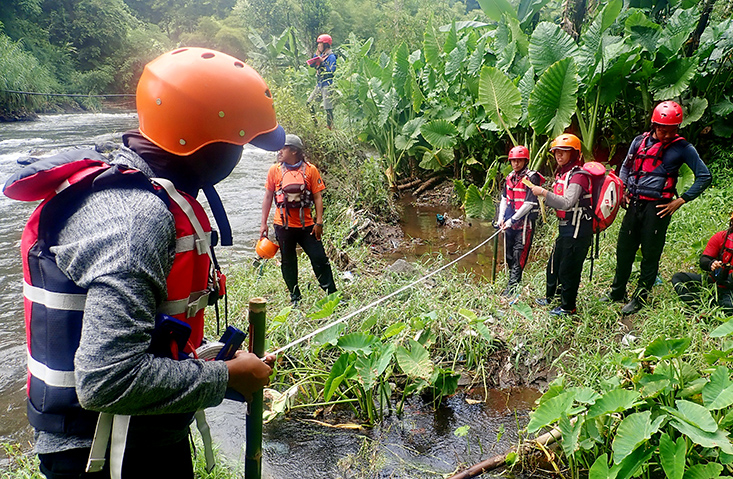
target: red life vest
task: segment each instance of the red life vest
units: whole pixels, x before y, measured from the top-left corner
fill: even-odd
[[[733,259],[733,231],[728,230],[725,240],[718,256],[718,259],[724,264],[730,264]]]
[[[214,282],[215,273],[210,254],[211,227],[205,212],[195,199],[174,189],[166,180],[152,181],[138,170],[109,165],[94,151],[76,150],[36,162],[13,176],[6,184],[4,192],[10,198],[26,201],[43,200],[30,217],[21,238],[24,284],[25,323],[28,348],[28,421],[37,429],[51,432],[83,434],[94,432],[97,413],[81,409],[75,391],[74,356],[79,344],[87,291],[74,283],[56,266],[51,232],[59,227],[59,213],[68,210],[69,201],[91,191],[92,183],[135,185],[170,198],[167,205],[174,218],[176,233],[176,254],[167,282],[168,298],[160,305],[158,313],[168,315],[191,326],[191,334],[186,352],[201,345],[203,336],[204,310],[212,293],[216,294]]]
[[[572,213],[572,223],[575,224],[580,219],[580,215],[591,206],[592,195],[590,191],[586,191],[580,197],[577,204],[570,210],[556,210],[557,217],[562,220],[567,220]],[[555,178],[555,182],[553,186],[553,193],[559,196],[563,196],[572,176],[576,174],[584,174],[590,176],[590,174],[582,169],[578,164],[563,174],[557,173]]]
[[[300,213],[300,225],[305,227],[305,222],[304,209],[310,208],[314,205],[313,196],[308,184],[308,178],[306,173],[309,163],[304,160],[299,168],[288,168],[285,164],[281,164],[279,169],[277,170],[279,175],[276,179],[275,184],[274,199],[284,227],[288,228],[289,217],[288,213],[290,209],[298,209]]]
[[[651,132],[645,132],[633,159],[633,164],[627,182],[630,195],[636,199],[648,200],[671,199],[676,195],[677,172],[668,172],[663,165],[663,155],[667,148],[672,144],[679,141],[685,141],[683,137],[678,135],[670,142],[664,145],[659,140],[647,147]]]
[[[521,182],[525,178],[533,179],[531,178],[536,175],[539,179],[538,187],[543,184],[545,180],[538,172],[531,170],[525,168],[525,169],[519,172],[513,172],[508,175],[506,179],[506,190],[507,206],[512,212],[512,214],[520,209],[525,202],[528,189],[528,187]],[[539,206],[535,206],[530,214],[536,214],[539,209]]]

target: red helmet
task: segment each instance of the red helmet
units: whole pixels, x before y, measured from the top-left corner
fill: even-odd
[[[683,118],[683,112],[681,106],[677,103],[673,101],[663,101],[654,108],[651,121],[653,124],[668,125],[681,125]]]
[[[529,159],[529,151],[525,146],[519,145],[512,148],[509,152],[508,156],[509,160],[514,159]]]
[[[322,34],[317,37],[317,43],[326,43],[330,45],[332,44],[332,38],[330,35],[326,34]]]

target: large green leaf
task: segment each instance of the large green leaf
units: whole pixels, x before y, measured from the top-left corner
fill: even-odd
[[[489,39],[488,37],[483,37],[478,43],[476,47],[471,54],[469,58],[466,70],[466,73],[471,76],[478,74],[483,64],[484,59],[484,55],[486,52],[486,45]]]
[[[531,434],[536,432],[542,428],[550,425],[556,421],[564,414],[569,412],[574,400],[574,394],[570,392],[564,392],[542,403],[536,410],[531,413],[529,422],[527,426],[527,431]]]
[[[634,44],[638,44],[644,49],[655,54],[657,47],[657,43],[661,33],[661,27],[647,18],[645,14],[640,10],[636,10],[626,18],[625,27],[626,38]]]
[[[688,437],[695,443],[707,448],[713,448],[718,447],[724,452],[728,454],[733,454],[733,445],[728,438],[728,433],[720,429],[713,433],[707,432],[702,430],[685,421],[673,417],[669,424],[680,432]]]
[[[529,127],[528,114],[528,104],[530,95],[535,86],[534,70],[531,66],[519,81],[518,86],[522,100],[522,116],[519,123],[524,127]]]
[[[410,96],[410,81],[409,83],[411,66],[408,58],[409,54],[407,46],[403,41],[395,51],[393,60],[394,60],[392,80],[394,86],[401,96]]]
[[[588,479],[615,479],[616,473],[611,474],[608,464],[608,457],[606,453],[605,453],[598,457],[597,457],[595,461],[591,467],[588,472]]]
[[[325,330],[315,335],[312,340],[312,343],[318,345],[330,344],[331,345],[337,345],[339,339],[342,333],[346,326],[344,323],[337,323]]]
[[[348,377],[355,359],[355,355],[344,352],[334,364],[331,369],[331,371],[325,383],[323,392],[324,396],[324,401],[328,402],[343,381]]]
[[[321,319],[329,316],[333,314],[340,301],[341,296],[339,292],[330,294],[326,297],[321,299],[316,303],[316,307],[320,308],[319,310],[306,316],[310,319]]]
[[[720,477],[721,474],[724,468],[721,464],[712,462],[705,464],[696,464],[690,467],[686,472],[683,479],[714,479]]]
[[[629,455],[620,463],[616,464],[612,467],[609,475],[617,479],[629,479],[638,476],[638,472],[642,467],[646,465],[648,460],[652,456],[656,449],[655,447],[647,443],[637,448],[633,453]]]
[[[374,353],[368,356],[358,355],[354,364],[354,369],[356,370],[359,381],[365,390],[371,390],[376,385],[377,375],[377,369],[378,355]]]
[[[704,405],[710,410],[716,410],[725,408],[733,404],[733,381],[730,380],[730,374],[728,368],[719,365],[711,375],[708,383],[702,389],[702,396]]]
[[[458,130],[455,125],[448,121],[441,119],[433,120],[421,126],[420,131],[424,138],[436,149],[451,148],[456,145],[457,141]]]
[[[503,72],[494,67],[484,66],[481,71],[479,87],[479,101],[484,107],[491,120],[502,128],[507,131],[515,127],[521,115],[521,95],[519,90]]]
[[[587,75],[594,72],[603,52],[604,46],[604,34],[609,27],[614,23],[620,12],[623,5],[623,0],[613,0],[606,4],[584,32],[581,38],[582,43],[578,52],[576,62],[580,75],[584,78],[586,83],[588,83]]]
[[[508,17],[516,19],[517,16],[514,8],[508,0],[478,0],[479,5],[489,19],[499,22],[502,18],[502,15],[507,15]]]
[[[685,338],[667,339],[659,338],[650,344],[649,344],[645,350],[644,355],[645,358],[656,358],[660,360],[664,360],[681,357],[689,346],[691,342],[691,338]]]
[[[589,408],[587,414],[588,418],[593,418],[605,414],[625,411],[631,408],[640,397],[639,393],[636,391],[616,388],[611,390],[606,393]]]
[[[558,422],[558,428],[562,435],[561,447],[566,456],[573,457],[575,452],[578,448],[578,441],[583,425],[583,421],[577,420],[573,425],[566,414],[562,414]]]
[[[715,433],[718,429],[718,425],[708,409],[701,405],[685,400],[676,400],[676,409],[663,406],[662,409],[670,413],[675,417],[688,423],[708,433]]]
[[[434,366],[430,360],[428,352],[421,344],[416,341],[409,339],[411,349],[409,350],[403,346],[399,346],[395,352],[395,356],[400,367],[408,377],[429,380],[433,374]]]
[[[619,464],[622,460],[628,456],[642,444],[648,441],[658,430],[665,419],[665,415],[661,415],[652,421],[651,418],[651,411],[645,411],[627,416],[619,425],[612,443],[612,448],[614,452],[613,459],[615,464]]]
[[[466,36],[459,41],[456,46],[448,55],[445,67],[445,73],[446,77],[451,77],[461,71],[463,66],[463,62],[466,60],[468,53],[467,45],[468,37]]]
[[[698,58],[694,57],[690,58],[683,57],[679,57],[671,61],[656,73],[652,79],[649,86],[650,90],[654,92],[654,96],[655,100],[664,100],[678,96],[686,91],[696,73],[698,64]]]
[[[379,344],[379,340],[373,335],[361,332],[355,332],[342,336],[338,342],[338,346],[345,351],[351,351],[366,354],[370,354],[375,346]]]
[[[531,64],[539,76],[546,71],[550,66],[559,61],[577,54],[578,48],[571,36],[557,25],[549,22],[541,22],[536,27],[530,38],[529,49],[529,56]]]
[[[466,191],[464,206],[466,214],[469,217],[488,219],[494,216],[493,201],[490,196],[484,197],[478,188],[475,184],[471,184]]]
[[[666,433],[661,435],[659,444],[660,458],[661,465],[668,479],[682,479],[685,471],[686,447],[685,438],[679,437],[676,442]]]
[[[442,51],[436,37],[436,34],[432,25],[432,21],[430,19],[424,33],[423,50],[426,62],[436,68],[441,67],[440,56]]]
[[[702,117],[708,106],[708,101],[706,98],[692,97],[685,105],[685,110],[682,125],[681,123],[680,128],[683,128],[688,125],[697,121]]]
[[[528,106],[530,124],[536,133],[553,137],[559,136],[569,124],[576,109],[578,85],[576,67],[572,58],[567,58],[554,64],[541,75],[530,96]]]

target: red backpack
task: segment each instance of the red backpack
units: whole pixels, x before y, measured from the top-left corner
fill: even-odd
[[[593,233],[599,233],[608,228],[614,221],[619,209],[624,189],[623,183],[620,179],[614,172],[606,170],[605,166],[597,162],[588,162],[583,165],[582,169],[590,174],[592,195],[593,225]]]
[[[593,231],[596,235],[595,248],[595,255],[593,252],[593,247],[591,244],[591,256],[590,279],[592,279],[594,260],[599,257],[599,234],[610,226],[616,218],[624,191],[624,187],[623,183],[617,175],[612,171],[607,171],[603,164],[596,162],[587,162],[582,167],[583,171],[589,175],[591,182],[592,203],[591,207],[593,214]]]

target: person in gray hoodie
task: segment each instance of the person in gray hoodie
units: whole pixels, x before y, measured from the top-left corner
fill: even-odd
[[[210,248],[211,228],[203,209],[195,198],[200,189],[207,193],[236,167],[246,142],[274,152],[282,147],[285,134],[276,121],[271,95],[260,75],[237,59],[214,50],[186,47],[164,54],[147,65],[138,85],[137,100],[140,128],[123,134],[123,146],[106,158],[92,150],[75,150],[40,161],[13,176],[5,185],[4,194],[17,199],[45,199],[28,222],[21,246],[24,261],[26,320],[28,330],[29,418],[35,429],[35,451],[40,457],[40,471],[48,478],[165,477],[194,478],[188,428],[196,412],[221,403],[229,389],[249,398],[268,383],[275,358],[238,351],[229,361],[196,360],[195,348],[203,343],[203,309],[218,298],[215,264]],[[116,452],[114,432],[111,449],[104,446],[106,437],[99,432],[106,418],[113,417],[113,428],[127,432],[121,454]]]

